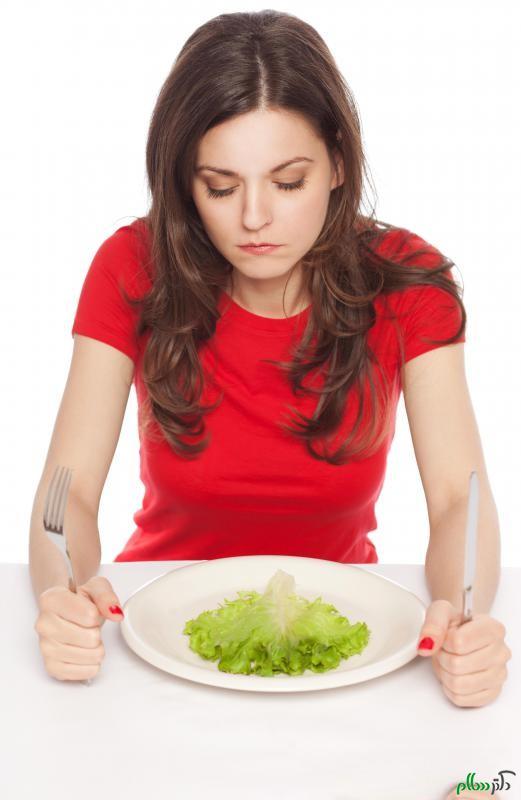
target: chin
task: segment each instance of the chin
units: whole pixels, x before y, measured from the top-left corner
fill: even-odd
[[[246,278],[262,280],[284,279],[289,277],[289,269],[285,270],[271,270],[265,266],[263,269],[261,264],[257,269],[246,270],[242,269],[235,270]]]

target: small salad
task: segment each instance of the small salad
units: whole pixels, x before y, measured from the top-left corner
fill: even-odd
[[[270,580],[263,595],[255,591],[237,591],[238,599],[225,601],[216,609],[205,611],[186,623],[183,632],[190,637],[189,647],[206,660],[218,661],[218,669],[223,672],[272,676],[277,673],[300,675],[307,669],[316,672],[324,672],[336,668],[341,660],[362,652],[369,642],[370,632],[365,622],[350,623],[334,606],[323,602],[321,596],[312,601],[296,595],[294,577],[279,569]]]

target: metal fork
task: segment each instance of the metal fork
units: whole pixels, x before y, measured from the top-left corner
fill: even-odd
[[[77,585],[74,575],[73,566],[67,543],[67,538],[64,528],[65,511],[69,488],[72,476],[72,469],[65,467],[56,467],[47,494],[44,512],[43,524],[49,538],[58,548],[65,557],[65,561],[69,572],[69,588],[71,592],[77,593]],[[86,685],[90,685],[91,679],[80,681]]]

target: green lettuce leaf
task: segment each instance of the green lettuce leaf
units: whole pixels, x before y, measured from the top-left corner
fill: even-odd
[[[370,632],[365,622],[350,623],[333,605],[322,602],[321,596],[312,601],[296,595],[294,577],[279,569],[270,580],[263,595],[255,591],[237,591],[238,599],[232,600],[227,599],[216,609],[205,611],[186,623],[183,632],[190,637],[189,647],[206,660],[218,661],[218,669],[223,672],[272,676],[277,673],[300,675],[307,669],[316,672],[324,672],[336,668],[342,660],[362,652],[369,642]]]

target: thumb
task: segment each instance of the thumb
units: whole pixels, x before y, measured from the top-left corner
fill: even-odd
[[[441,599],[433,602],[427,609],[425,619],[419,635],[418,646],[418,654],[424,656],[431,656],[437,652],[442,646],[447,634],[449,628],[459,624],[462,618],[461,612],[457,609],[448,600]]]
[[[81,594],[91,600],[96,606],[100,615],[100,625],[104,624],[106,618],[119,623],[124,618],[124,614],[117,596],[107,578],[100,576],[94,576],[85,583],[77,587],[77,593]]]

